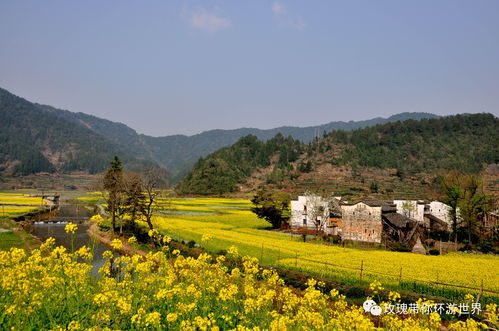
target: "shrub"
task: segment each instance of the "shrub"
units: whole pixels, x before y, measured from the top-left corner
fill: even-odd
[[[349,288],[346,293],[347,298],[348,297],[359,298],[364,298],[368,295],[366,289],[361,287],[357,287],[355,286],[350,288]]]
[[[407,247],[403,246],[395,246],[389,249],[392,251],[399,252],[409,252],[412,250]]]
[[[437,249],[431,249],[428,251],[429,255],[440,255],[440,251]]]

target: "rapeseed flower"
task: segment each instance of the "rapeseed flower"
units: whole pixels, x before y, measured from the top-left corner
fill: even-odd
[[[69,234],[75,234],[75,233],[78,228],[79,227],[75,224],[71,222],[69,222],[65,227],[65,232]]]

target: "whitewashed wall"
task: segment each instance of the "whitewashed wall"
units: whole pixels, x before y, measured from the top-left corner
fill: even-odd
[[[412,218],[416,220],[421,223],[425,222],[424,221],[424,204],[420,203],[419,204],[417,200],[395,200],[392,202],[396,205],[397,211],[397,213],[401,214],[410,218]],[[406,212],[403,208],[403,204],[407,201],[408,201],[412,204],[413,208],[413,212],[412,210],[408,215]]]
[[[449,212],[450,206],[442,202],[438,201],[432,201],[429,205],[430,209],[430,213],[437,217],[443,221],[448,224],[448,229],[449,231],[452,227],[452,219]],[[459,208],[457,211],[458,224],[460,221],[459,212]]]

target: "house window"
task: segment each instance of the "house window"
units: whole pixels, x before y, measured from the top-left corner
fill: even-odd
[[[307,219],[303,219],[303,225],[306,225],[307,223]]]

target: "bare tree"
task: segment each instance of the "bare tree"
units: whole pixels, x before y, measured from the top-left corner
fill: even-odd
[[[151,168],[144,172],[140,175],[142,183],[142,188],[144,193],[144,197],[140,205],[139,209],[140,213],[144,218],[150,230],[153,230],[152,218],[155,214],[156,210],[160,208],[158,200],[161,196],[161,190],[167,188],[168,181],[166,172],[162,169],[155,168]]]
[[[336,205],[337,201],[333,196],[322,196],[308,192],[305,193],[307,204],[307,214],[314,224],[316,231],[317,236],[321,232],[322,232],[329,219],[331,211],[330,208],[333,208],[335,213],[339,212],[339,204]]]

